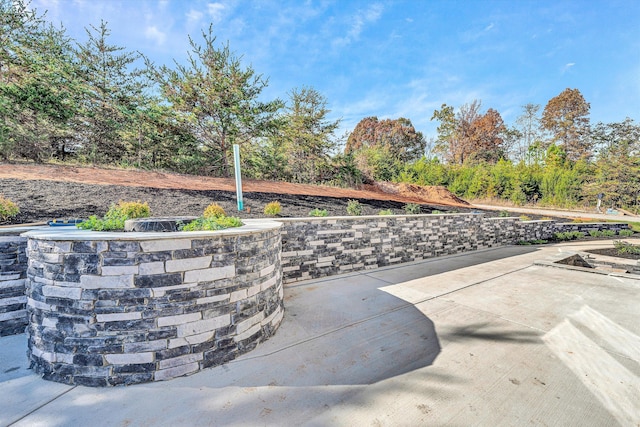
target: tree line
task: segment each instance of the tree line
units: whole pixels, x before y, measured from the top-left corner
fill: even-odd
[[[565,206],[590,203],[597,194],[603,193],[608,203],[637,210],[640,191],[640,127],[629,118],[617,123],[591,125],[589,115],[590,106],[578,89],[567,88],[544,106],[527,103],[512,127],[505,123],[497,109],[484,109],[479,100],[455,108],[444,103],[430,118],[438,123],[437,137],[428,141],[407,118],[389,119],[363,118],[348,135],[336,136],[340,121],[329,119],[328,99],[311,87],[292,88],[285,99],[263,100],[268,79],[247,65],[225,44],[218,43],[211,27],[203,31],[201,44],[189,37],[189,58],[184,64],[155,65],[141,54],[109,43],[110,31],[106,23],[86,28],[87,40],[80,44],[66,35],[65,29],[52,26],[23,0],[0,0],[0,158],[4,160],[25,159],[37,162],[68,161],[100,165],[106,164],[216,176],[229,176],[232,172],[232,144],[240,144],[244,175],[252,178],[350,186],[378,180],[405,181],[429,185],[445,185],[461,197],[506,199],[516,203],[536,202]]]

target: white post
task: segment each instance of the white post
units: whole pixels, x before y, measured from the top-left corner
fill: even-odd
[[[243,201],[242,190],[241,173],[240,162],[239,145],[234,143],[233,147],[234,161],[234,166],[236,187],[237,203],[238,211],[243,211]]]

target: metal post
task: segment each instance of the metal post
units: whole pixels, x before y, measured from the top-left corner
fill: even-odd
[[[239,145],[234,143],[233,147],[234,161],[234,166],[236,187],[237,203],[238,211],[243,211],[243,201],[242,188],[241,175],[240,160]]]

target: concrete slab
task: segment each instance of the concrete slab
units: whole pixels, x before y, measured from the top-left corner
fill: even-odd
[[[570,245],[535,247],[510,247],[436,259],[361,273],[297,283],[285,288],[286,315],[278,334],[252,352],[226,365],[167,382],[106,389],[66,386],[41,380],[25,368],[25,335],[0,339],[0,425],[32,426],[119,425],[329,425],[566,425],[571,426],[636,425],[640,422],[640,358],[640,281],[532,265]]]

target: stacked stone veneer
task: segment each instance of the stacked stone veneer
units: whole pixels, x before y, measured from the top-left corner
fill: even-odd
[[[284,282],[290,282],[421,260],[428,258],[517,243],[522,240],[551,239],[555,232],[576,230],[585,231],[592,229],[610,229],[619,230],[629,227],[625,224],[596,223],[592,224],[568,224],[551,221],[521,221],[517,218],[488,218],[475,214],[439,214],[434,215],[380,216],[282,219],[282,261]]]
[[[26,230],[8,230],[0,235],[0,337],[24,332],[27,322],[25,286],[27,263],[26,251],[27,239],[18,235]]]
[[[194,233],[102,233],[79,231],[28,233],[27,306],[29,319],[28,355],[35,370],[47,379],[70,384],[105,386],[162,380],[188,374],[229,361],[250,350],[273,334],[283,318],[283,293],[280,259],[280,224],[271,221],[267,225],[224,232]]]

